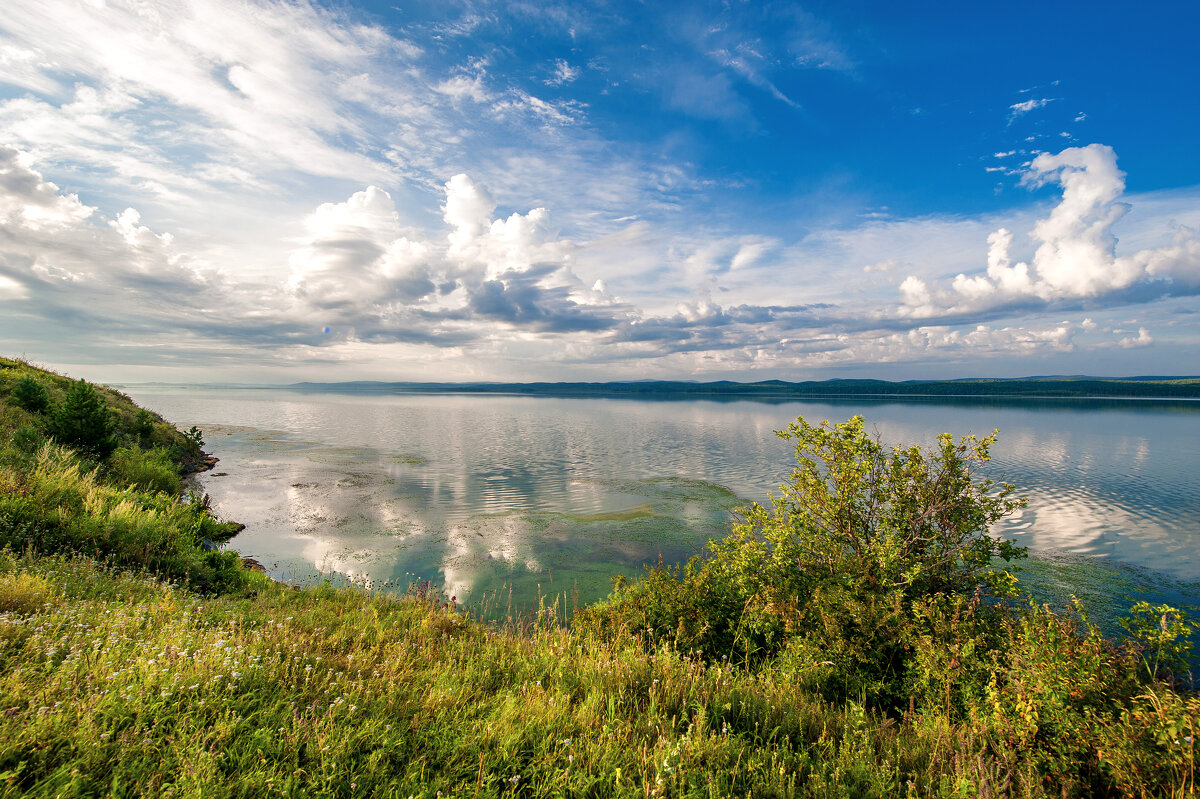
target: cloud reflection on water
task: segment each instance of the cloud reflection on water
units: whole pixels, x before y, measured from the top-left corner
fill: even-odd
[[[988,474],[1013,483],[1030,499],[1029,509],[999,525],[996,531],[1036,550],[1100,556],[1188,578],[1195,571],[1200,542],[1200,488],[1193,479],[1200,462],[1200,413],[1146,410],[1134,402],[1110,408],[1070,402],[1050,409],[1016,404],[977,407],[927,403],[781,403],[645,402],[512,397],[357,395],[295,395],[285,391],[163,390],[148,393],[148,404],[180,424],[199,423],[227,476],[200,475],[220,514],[249,525],[232,546],[264,563],[279,578],[302,579],[329,572],[378,583],[428,579],[448,585],[453,594],[475,596],[509,587],[532,594],[579,585],[583,601],[606,594],[612,574],[636,574],[646,561],[684,559],[729,528],[728,510],[742,497],[763,500],[791,471],[790,446],[765,431],[783,428],[795,417],[841,419],[862,411],[887,442],[931,442],[938,432],[987,434],[995,426],[1002,430]],[[213,426],[212,419],[247,419],[258,427]],[[301,418],[308,427],[288,427]]]

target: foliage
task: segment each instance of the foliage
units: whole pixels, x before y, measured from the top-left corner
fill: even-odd
[[[190,459],[173,457],[179,451],[191,453],[199,439],[198,430],[188,436],[163,423],[159,417],[137,407],[122,393],[62,377],[17,361],[8,361],[0,374],[0,545],[46,554],[79,553],[122,568],[141,569],[182,582],[203,593],[244,591],[250,580],[235,552],[203,552],[199,539],[226,540],[241,526],[215,519],[206,501],[181,498],[181,470]],[[16,387],[28,379],[48,388],[56,407],[45,425],[55,440],[48,443],[38,429],[41,422],[19,403]],[[98,468],[94,462],[108,457]]]
[[[43,553],[76,552],[126,568],[139,568],[184,581],[200,592],[238,590],[247,582],[234,553],[204,552],[197,546],[201,537],[220,538],[225,526],[213,519],[204,505],[180,503],[174,493],[153,493],[109,485],[98,470],[87,471],[70,451],[49,443],[40,451],[31,469],[20,478],[18,490],[0,492],[0,545],[23,549],[29,547]]]
[[[80,559],[0,555],[0,597],[13,596],[11,615],[0,617],[0,790],[15,795],[264,795],[495,796],[1025,796],[1187,796],[1194,788],[1195,735],[1200,715],[1197,697],[1136,680],[1136,665],[1072,620],[1029,606],[1012,629],[1013,659],[979,687],[981,699],[959,720],[944,713],[942,700],[921,700],[897,719],[852,701],[828,702],[796,685],[794,673],[781,663],[750,671],[688,655],[669,647],[646,648],[636,636],[597,637],[549,623],[487,627],[427,599],[318,587],[299,590],[263,583],[255,596],[202,598],[175,586]]]
[[[847,580],[869,592],[897,590],[906,598],[970,592],[983,583],[993,588],[1002,583],[991,569],[992,557],[1011,558],[1024,552],[987,534],[992,524],[1025,503],[1012,497],[1013,487],[975,479],[975,470],[989,459],[989,447],[996,441],[995,433],[980,440],[968,435],[955,442],[949,434],[939,435],[937,449],[925,452],[917,445],[889,450],[865,433],[863,417],[857,415],[843,424],[811,426],[801,418],[777,435],[795,441],[798,466],[775,499],[770,516],[760,505],[751,506],[746,523],[736,530],[745,538],[761,532],[776,563],[793,562],[810,581]]]
[[[140,443],[144,445],[150,442],[154,432],[153,415],[145,409],[139,409],[136,413],[134,422],[130,430]]]
[[[154,448],[147,450],[134,447],[122,447],[115,452],[107,465],[108,473],[112,482],[118,485],[130,486],[138,490],[154,492],[164,492],[174,496],[180,494],[181,480],[178,466],[172,460],[168,451],[162,448]]]
[[[12,396],[18,406],[32,413],[42,413],[50,407],[50,397],[45,387],[33,377],[25,375],[13,387]]]
[[[41,433],[32,426],[27,425],[19,428],[13,432],[11,439],[12,446],[20,453],[26,455],[31,455],[44,444],[44,439]]]
[[[1148,676],[1165,675],[1181,676],[1187,673],[1191,650],[1190,629],[1200,629],[1200,625],[1190,621],[1184,611],[1165,604],[1153,604],[1143,601],[1137,603],[1131,610],[1128,617],[1119,621],[1139,649],[1140,658]]]
[[[986,590],[990,596],[1011,594],[1015,577],[991,562],[1023,556],[1025,551],[987,534],[992,523],[1023,504],[1011,487],[976,478],[977,469],[986,462],[996,434],[984,438],[939,436],[937,448],[927,451],[918,446],[887,448],[865,433],[862,416],[843,423],[812,425],[800,419],[778,435],[796,442],[797,467],[769,508],[751,504],[729,538],[710,543],[710,557],[673,570],[660,564],[638,585],[615,591],[609,602],[584,614],[583,625],[638,630],[714,659],[753,663],[785,654],[794,669],[831,699],[862,696],[883,707],[894,706],[907,695],[913,655],[936,617],[961,611],[961,599]],[[997,609],[978,604],[953,631],[966,639],[987,635]]]
[[[204,441],[202,437],[202,432],[193,424],[183,435],[184,439],[196,450],[200,450],[204,445]]]
[[[105,460],[118,446],[113,417],[103,399],[93,386],[81,379],[72,384],[62,402],[52,415],[50,422],[50,433],[58,441],[99,460]]]

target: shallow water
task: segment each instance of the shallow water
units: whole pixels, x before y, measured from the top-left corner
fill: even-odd
[[[748,501],[763,501],[790,473],[792,448],[772,433],[797,418],[840,420],[861,412],[887,443],[931,443],[939,432],[983,434],[1001,428],[989,476],[1014,483],[1029,499],[1029,508],[1002,523],[995,531],[1047,555],[1097,558],[1169,580],[1194,581],[1200,572],[1200,405],[1073,401],[1028,403],[839,402],[657,401],[463,395],[346,394],[267,389],[128,386],[126,392],[182,428],[198,425],[219,465],[196,479],[220,515],[248,525],[230,546],[261,561],[276,578],[298,582],[330,574],[362,582],[400,585],[430,579],[463,602],[496,601],[526,606],[541,593],[589,602],[606,594],[615,573],[636,574],[647,561],[685,559],[728,530],[732,510]]]

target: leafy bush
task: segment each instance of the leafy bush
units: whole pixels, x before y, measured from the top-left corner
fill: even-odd
[[[81,379],[72,384],[60,406],[52,414],[50,422],[50,433],[58,441],[99,460],[104,460],[117,448],[118,442],[114,434],[115,422],[103,399],[93,386]]]
[[[153,435],[154,430],[152,414],[144,409],[139,409],[136,413],[135,418],[130,430],[143,444],[149,442]]]
[[[867,591],[898,591],[907,599],[945,593],[970,593],[982,584],[997,589],[1009,581],[991,569],[994,556],[1007,560],[1025,553],[987,533],[993,523],[1024,504],[1024,500],[1012,497],[1013,487],[975,479],[975,470],[989,459],[989,447],[996,441],[996,432],[980,440],[970,435],[956,441],[948,434],[939,435],[937,448],[926,452],[916,445],[888,450],[864,432],[864,419],[857,415],[844,424],[811,426],[801,418],[778,436],[795,441],[798,466],[773,503],[772,514],[755,503],[747,514],[746,523],[735,528],[735,540],[762,540],[770,551],[772,564],[793,580],[799,570],[807,582],[835,579]]]
[[[991,562],[1024,556],[1024,550],[988,535],[991,524],[1023,504],[1010,487],[975,476],[987,459],[996,434],[984,438],[939,436],[936,449],[887,447],[865,433],[862,416],[843,423],[811,425],[801,419],[777,435],[796,442],[797,467],[769,508],[751,504],[728,538],[710,543],[710,556],[681,568],[655,567],[640,584],[617,590],[606,603],[582,614],[582,625],[600,629],[626,628],[654,639],[667,637],[680,649],[752,664],[785,654],[792,669],[817,681],[828,699],[862,695],[886,707],[900,700],[918,642],[940,629],[965,641],[987,634],[995,609],[978,602],[964,615],[960,598],[1012,592],[1015,577]],[[949,612],[964,623],[951,626],[934,622]]]
[[[12,392],[12,396],[18,406],[32,413],[43,413],[50,405],[50,397],[45,387],[39,382],[26,374],[14,385]]]
[[[194,425],[187,431],[182,434],[186,441],[196,450],[201,450],[205,443],[202,437],[202,432]]]
[[[1165,676],[1178,678],[1187,673],[1192,646],[1190,636],[1192,629],[1200,629],[1200,625],[1190,620],[1184,611],[1165,604],[1152,604],[1141,600],[1131,609],[1128,617],[1118,621],[1129,634],[1147,677]]]

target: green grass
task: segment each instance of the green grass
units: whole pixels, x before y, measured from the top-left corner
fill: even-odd
[[[883,707],[852,695],[830,699],[822,655],[793,647],[753,665],[681,650],[671,629],[648,629],[624,613],[620,599],[579,614],[568,628],[562,606],[504,623],[479,623],[423,586],[402,596],[324,585],[296,590],[244,570],[232,555],[212,563],[196,541],[218,524],[201,501],[181,496],[160,454],[186,451],[156,420],[152,437],[132,435],[137,410],[118,395],[105,394],[122,411],[123,449],[99,465],[44,441],[31,448],[11,443],[15,433],[39,421],[6,401],[16,373],[35,373],[57,402],[64,384],[21,362],[0,361],[0,727],[0,796],[934,796],[1195,796],[1195,733],[1200,725],[1200,697],[1168,677],[1147,672],[1144,647],[1110,642],[1079,618],[1017,605],[985,633],[972,623],[968,605],[930,607],[915,653],[909,705]]]
[[[752,671],[701,660],[633,637],[591,638],[546,622],[492,630],[429,600],[322,587],[296,591],[263,581],[255,596],[205,598],[141,574],[114,571],[80,558],[7,556],[0,560],[0,775],[10,795],[59,796],[104,794],[165,796],[336,795],[631,795],[763,796],[1030,795],[1091,795],[1097,785],[1076,775],[1045,782],[1055,763],[1039,763],[1038,733],[1017,715],[1006,727],[980,720],[950,721],[934,707],[888,717],[850,701],[835,705],[795,688],[794,675],[775,669]],[[1124,711],[1096,724],[1091,742],[1074,742],[1068,764],[1115,770],[1137,791],[1139,778],[1157,796],[1191,790],[1194,748],[1150,743],[1150,774],[1134,743],[1147,744],[1147,730],[1181,723],[1179,737],[1195,731],[1200,702],[1158,686],[1150,686]],[[1094,689],[1092,684],[1058,685],[1067,674],[1051,674],[1005,704],[1008,711],[1026,701],[1044,720],[1068,711],[1073,691]],[[1048,616],[1027,635],[1044,643],[1065,630]],[[1100,764],[1095,748],[1107,742],[1118,748]],[[1043,646],[1044,657],[1062,660]]]

